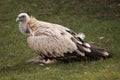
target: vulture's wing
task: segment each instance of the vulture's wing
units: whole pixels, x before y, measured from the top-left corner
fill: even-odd
[[[87,57],[91,58],[98,59],[102,57],[108,57],[112,54],[108,52],[104,49],[94,44],[86,42],[84,40],[77,36],[77,34],[69,29],[63,26],[57,24],[47,23],[49,22],[38,21],[37,25],[38,29],[34,32],[34,37],[30,37],[28,38],[28,42],[31,48],[33,48],[36,52],[40,53],[41,56],[46,56],[50,58],[50,57],[53,58],[53,57],[56,58],[60,57],[64,58],[68,58],[67,59],[72,56],[72,57],[76,58],[80,58],[81,56],[83,57]],[[36,25],[37,24],[33,25],[31,25],[35,27]]]
[[[74,38],[71,39],[75,42],[78,48],[79,51],[85,53],[85,57],[91,58],[91,59],[100,59],[100,58],[112,57],[113,54],[111,52],[109,52],[105,49],[104,48],[94,43],[89,43],[85,41],[81,37],[78,36],[78,37],[76,33],[73,32],[74,32],[69,30],[69,31],[66,31],[72,35],[73,35]],[[82,42],[82,44],[80,44],[78,41]],[[75,39],[77,39],[75,40]],[[77,41],[77,40],[79,40]]]

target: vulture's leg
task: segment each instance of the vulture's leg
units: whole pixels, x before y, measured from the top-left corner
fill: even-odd
[[[44,59],[40,56],[35,57],[31,58],[25,62],[29,63],[33,62],[36,63],[40,62],[43,63],[44,61]]]
[[[47,59],[40,57],[42,56],[36,56],[38,57],[34,57],[26,61],[28,63],[33,63],[31,62],[36,63],[40,63],[49,64],[56,63],[58,61],[55,59]]]

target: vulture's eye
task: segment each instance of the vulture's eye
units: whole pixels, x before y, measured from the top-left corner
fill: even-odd
[[[26,16],[23,16],[25,15],[21,16],[23,18]]]

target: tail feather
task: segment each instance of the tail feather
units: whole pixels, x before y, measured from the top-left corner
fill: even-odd
[[[94,60],[103,58],[106,59],[104,58],[108,58],[112,57],[112,53],[107,51],[107,50],[98,45],[93,43],[89,43],[84,41],[85,35],[83,37],[83,33],[82,35],[80,34],[79,34],[75,36],[70,39],[77,45],[78,49],[78,51],[75,51],[77,54],[85,58],[86,58],[86,57],[90,59],[90,58]],[[83,55],[84,54],[86,55]]]
[[[83,52],[84,52],[86,57],[89,58],[97,60],[98,59],[105,58],[103,59],[112,57],[113,54],[110,52],[109,52],[105,49],[95,44],[91,43],[85,43],[91,45],[88,47],[83,46],[79,44],[78,45],[78,49]],[[90,50],[90,52],[86,51],[89,50]]]

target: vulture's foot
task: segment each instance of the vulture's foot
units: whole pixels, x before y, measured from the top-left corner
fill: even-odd
[[[43,60],[44,65],[45,64],[49,64],[56,63],[58,61],[54,59],[51,60],[49,59],[46,60]]]

